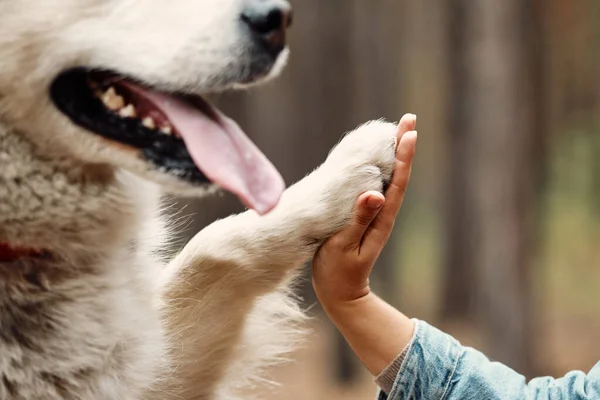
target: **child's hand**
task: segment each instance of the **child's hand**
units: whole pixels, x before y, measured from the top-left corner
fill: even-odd
[[[401,206],[409,180],[417,136],[415,129],[416,116],[408,114],[401,119],[398,129],[398,143],[395,168],[390,185],[384,196],[377,192],[366,192],[358,198],[356,205],[356,213],[352,223],[327,241],[318,251],[313,261],[313,283],[316,294],[325,308],[340,302],[351,302],[369,294],[369,276],[373,266],[391,233],[396,216]]]
[[[374,264],[390,235],[397,214],[401,206],[409,180],[417,136],[415,131],[416,119],[415,115],[405,115],[399,123],[398,132],[398,146],[396,154],[396,164],[391,183],[384,196],[377,192],[367,192],[360,196],[356,204],[356,212],[353,222],[325,243],[316,254],[313,265],[313,284],[317,295],[328,315],[344,336],[357,355],[374,376],[378,376],[402,351],[413,337],[415,326],[414,322],[369,291],[369,276]]]

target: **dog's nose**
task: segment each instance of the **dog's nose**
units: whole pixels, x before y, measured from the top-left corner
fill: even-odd
[[[291,26],[293,13],[291,5],[286,0],[251,0],[242,14],[242,19],[250,28],[254,33],[260,37],[270,51],[277,53],[281,51],[285,46],[286,40],[286,30]]]

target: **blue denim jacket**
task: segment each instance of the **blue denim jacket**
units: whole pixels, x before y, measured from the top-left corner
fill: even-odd
[[[587,374],[581,372],[572,372],[559,379],[553,379],[548,377],[532,379],[528,384],[524,377],[502,364],[490,361],[480,352],[460,345],[455,339],[422,321],[417,321],[416,332],[400,368],[389,396],[382,392],[378,395],[380,400],[456,400],[460,399],[495,400],[499,399],[556,400],[600,400],[600,362]]]

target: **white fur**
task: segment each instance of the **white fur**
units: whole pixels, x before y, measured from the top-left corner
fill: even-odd
[[[245,389],[262,379],[260,373],[265,367],[282,361],[297,339],[303,315],[290,293],[290,285],[298,269],[311,258],[318,245],[348,222],[357,196],[367,190],[382,190],[383,182],[390,177],[394,160],[394,125],[377,122],[367,124],[343,139],[321,167],[285,192],[279,205],[263,218],[250,211],[218,221],[196,235],[170,263],[163,260],[163,251],[169,238],[169,227],[159,211],[161,190],[178,192],[184,185],[153,170],[138,158],[71,124],[48,100],[48,85],[56,74],[70,66],[85,65],[116,69],[163,88],[203,93],[235,87],[252,55],[245,51],[245,37],[238,26],[243,0],[29,0],[0,0],[0,243],[48,250],[51,256],[0,263],[0,398],[10,400],[104,399],[117,400],[185,399],[247,399]]]

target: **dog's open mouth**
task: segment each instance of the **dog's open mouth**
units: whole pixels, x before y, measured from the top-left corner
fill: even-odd
[[[158,169],[188,183],[197,185],[210,181],[237,195],[244,204],[260,213],[266,213],[276,205],[284,188],[284,183],[279,173],[236,124],[199,96],[160,92],[124,76],[109,72],[76,68],[60,74],[53,82],[50,90],[51,98],[58,109],[78,125],[109,140],[129,147]]]

